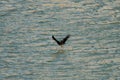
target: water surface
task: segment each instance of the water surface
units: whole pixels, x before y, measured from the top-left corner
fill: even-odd
[[[120,80],[120,22],[120,0],[101,0],[103,1],[97,0],[1,0],[0,3],[0,80]],[[66,43],[62,49],[52,40],[51,36],[54,35],[59,40],[65,37],[69,33],[71,36]]]

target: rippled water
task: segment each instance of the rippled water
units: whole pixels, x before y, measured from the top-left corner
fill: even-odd
[[[0,0],[0,80],[120,80],[120,0]],[[64,48],[60,48],[51,37],[53,34],[58,39],[64,38],[68,34],[72,35],[68,40],[64,46]]]

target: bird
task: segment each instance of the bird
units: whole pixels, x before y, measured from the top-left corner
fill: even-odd
[[[63,46],[70,36],[71,35],[68,35],[60,41],[58,41],[52,34],[52,39],[56,41],[56,43],[62,47],[63,47]]]

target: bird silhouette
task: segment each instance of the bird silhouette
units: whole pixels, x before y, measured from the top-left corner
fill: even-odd
[[[60,41],[58,41],[52,34],[52,39],[56,41],[56,43],[62,47],[62,45],[64,45],[66,41],[67,41],[70,36],[71,35],[68,35]]]

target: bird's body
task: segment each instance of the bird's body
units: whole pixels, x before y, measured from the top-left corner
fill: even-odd
[[[52,35],[52,39],[56,41],[58,45],[60,45],[62,47],[70,36],[71,35],[67,35],[64,39],[63,37],[63,40],[59,41],[53,36]]]

